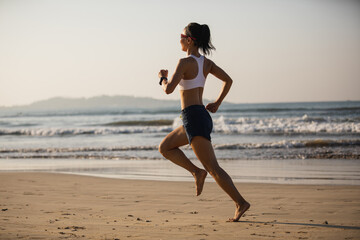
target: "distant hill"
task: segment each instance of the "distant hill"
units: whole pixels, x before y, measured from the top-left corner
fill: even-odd
[[[27,112],[70,112],[74,111],[79,112],[95,112],[114,111],[114,112],[126,110],[138,112],[138,110],[157,109],[171,110],[178,111],[180,108],[180,100],[163,100],[146,97],[120,96],[108,96],[104,95],[90,98],[70,98],[56,97],[45,100],[38,101],[28,105],[9,107],[0,107],[0,112],[5,113],[12,113],[21,114]],[[207,104],[211,100],[204,99],[204,104]],[[233,104],[224,102],[223,105],[231,106]]]
[[[82,110],[92,110],[96,111],[100,110],[119,109],[141,109],[176,108],[180,108],[180,100],[162,100],[146,97],[120,96],[108,96],[104,95],[88,98],[70,98],[56,97],[45,100],[38,101],[33,103],[29,105],[18,106],[12,107],[0,107],[0,111],[45,111],[49,110],[53,111]],[[206,104],[210,100],[205,100],[204,100]]]

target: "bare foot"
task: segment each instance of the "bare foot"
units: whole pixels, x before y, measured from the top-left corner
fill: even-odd
[[[234,218],[229,219],[228,221],[231,222],[235,222],[239,221],[240,217],[250,208],[250,204],[249,203],[245,201],[243,204],[239,205],[237,203],[236,211],[235,209],[235,214]]]
[[[196,190],[196,194],[198,197],[201,193],[203,189],[203,187],[207,173],[205,170],[201,169],[198,171],[194,173],[196,174],[193,174],[194,178],[195,178]]]

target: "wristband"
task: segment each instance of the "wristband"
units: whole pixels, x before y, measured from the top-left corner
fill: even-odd
[[[165,77],[161,77],[160,80],[159,85],[162,85],[162,81],[164,80],[167,80],[167,78]]]

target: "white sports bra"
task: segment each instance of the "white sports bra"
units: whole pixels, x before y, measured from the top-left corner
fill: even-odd
[[[197,57],[193,55],[190,55],[190,57],[192,57],[197,61],[198,67],[198,72],[197,76],[193,79],[189,80],[186,80],[182,79],[179,83],[179,89],[182,90],[187,90],[199,87],[204,87],[206,78],[205,77],[203,73],[204,60],[204,56]]]

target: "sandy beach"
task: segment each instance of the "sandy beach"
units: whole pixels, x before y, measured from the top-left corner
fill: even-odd
[[[171,239],[340,239],[360,239],[360,186],[289,185],[246,183],[235,184],[246,199],[251,202],[252,207],[238,223],[225,222],[234,212],[234,205],[227,195],[214,183],[206,183],[202,195],[196,197],[193,182],[183,182],[126,180],[64,174],[24,172],[20,173],[0,173],[0,239]]]

